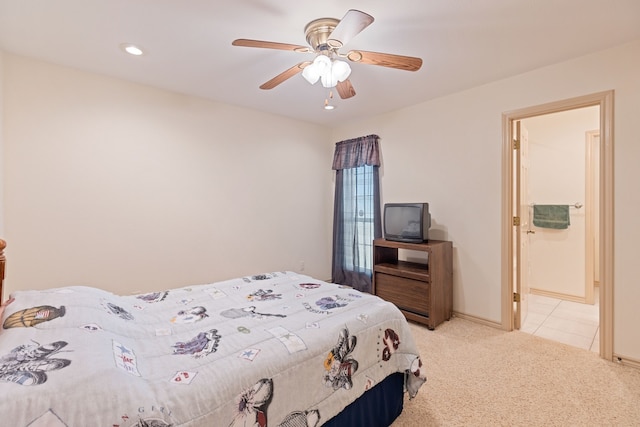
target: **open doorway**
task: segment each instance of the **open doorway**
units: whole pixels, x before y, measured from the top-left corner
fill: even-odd
[[[527,135],[521,139],[520,150],[523,154],[520,174],[523,184],[520,196],[524,209],[521,221],[523,245],[529,249],[521,254],[521,264],[529,292],[521,297],[528,300],[528,309],[519,329],[530,334],[599,353],[599,298],[593,297],[599,282],[593,265],[597,252],[593,250],[593,242],[598,240],[598,228],[591,219],[594,211],[598,211],[598,198],[593,194],[594,186],[590,183],[599,176],[599,163],[591,160],[597,158],[599,145],[588,147],[596,140],[592,137],[599,134],[599,105],[594,105],[526,118],[519,121],[521,134]],[[556,214],[556,218],[550,221],[549,212]]]
[[[591,304],[598,301],[599,339],[599,355],[610,360],[613,356],[612,332],[612,262],[613,211],[612,188],[613,169],[612,154],[612,113],[613,91],[523,109],[503,114],[503,228],[503,327],[508,330],[526,328],[530,296],[535,295],[557,301],[569,301],[565,304]],[[561,156],[553,156],[553,151],[566,150],[566,136],[544,136],[545,120],[559,119],[565,116],[596,116],[593,125],[584,125],[580,159],[583,174],[580,178],[581,190],[557,184],[565,179]],[[532,225],[535,204],[560,205],[569,210],[566,220],[572,222],[571,228],[547,230]],[[526,139],[546,142],[535,146],[533,155]],[[597,156],[589,149],[585,137],[592,144],[597,143]],[[590,166],[598,173],[587,176]],[[596,246],[590,250],[587,242]],[[594,289],[594,281],[601,285]],[[585,131],[594,131],[589,137]],[[526,132],[530,126],[535,130]],[[565,165],[573,170],[577,167]]]

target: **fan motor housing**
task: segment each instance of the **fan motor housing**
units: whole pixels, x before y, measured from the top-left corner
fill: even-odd
[[[305,27],[305,33],[306,39],[310,46],[315,50],[323,50],[330,49],[327,43],[329,37],[340,21],[334,18],[321,18],[309,22]]]

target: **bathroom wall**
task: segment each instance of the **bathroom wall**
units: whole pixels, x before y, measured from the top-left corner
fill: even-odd
[[[569,229],[561,230],[537,227],[531,223],[533,208],[529,209],[531,233],[527,234],[529,241],[529,284],[532,292],[540,291],[544,293],[584,302],[585,295],[586,225],[586,210],[593,206],[586,206],[586,132],[599,129],[599,107],[589,107],[530,118],[522,121],[529,134],[529,198],[528,203],[571,205],[578,203],[582,208],[569,207],[570,223]]]

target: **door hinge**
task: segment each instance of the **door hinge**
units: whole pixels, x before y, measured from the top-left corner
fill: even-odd
[[[516,216],[514,217],[513,218],[513,226],[520,226],[520,217]]]
[[[517,303],[521,302],[521,298],[519,293],[514,292],[513,295],[513,302],[517,302]]]
[[[514,139],[513,142],[513,149],[516,150],[520,149],[520,140],[518,139]]]

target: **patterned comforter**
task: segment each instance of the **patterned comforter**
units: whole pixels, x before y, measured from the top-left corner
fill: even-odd
[[[43,291],[20,291],[13,294],[16,300],[5,308],[0,336],[0,424],[15,426],[284,426],[320,426],[392,372],[406,373],[408,397],[413,397],[425,380],[417,350],[405,319],[395,306],[369,294],[290,272],[278,272],[139,295],[120,296],[95,288],[74,286]]]

